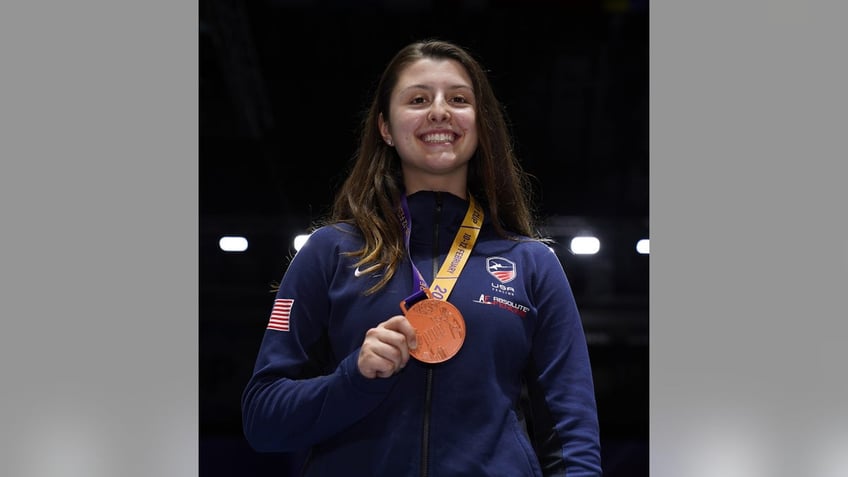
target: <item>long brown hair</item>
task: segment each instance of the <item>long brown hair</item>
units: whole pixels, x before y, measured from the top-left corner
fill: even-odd
[[[500,102],[496,99],[488,78],[480,63],[462,47],[446,41],[427,40],[413,43],[400,50],[387,65],[378,83],[372,102],[362,123],[360,141],[353,165],[336,196],[327,223],[347,223],[355,225],[362,235],[365,243],[362,249],[349,253],[366,272],[382,270],[381,278],[367,293],[373,293],[379,290],[391,279],[405,255],[404,236],[397,213],[403,188],[400,161],[394,149],[387,146],[380,135],[378,120],[380,114],[389,122],[391,95],[401,73],[407,66],[420,59],[455,60],[464,67],[470,77],[475,96],[478,137],[478,147],[469,164],[468,189],[487,211],[487,219],[502,238],[513,238],[517,234],[540,239],[534,225],[534,212],[531,206],[532,189],[529,177],[523,170],[514,153],[511,137]]]

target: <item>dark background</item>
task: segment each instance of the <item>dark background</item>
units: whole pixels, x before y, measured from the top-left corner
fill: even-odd
[[[298,460],[292,456],[253,453],[241,432],[240,394],[250,375],[272,303],[271,284],[280,279],[293,252],[291,241],[325,211],[355,149],[357,126],[383,66],[402,45],[427,36],[448,39],[468,47],[489,70],[495,93],[504,104],[524,167],[533,174],[545,231],[557,239],[556,251],[572,283],[589,342],[598,402],[605,476],[648,476],[648,256],[635,253],[635,241],[648,237],[648,3],[625,1],[376,1],[346,2],[336,1],[202,0],[199,4],[199,122],[199,217],[200,475],[205,476],[283,476]],[[568,249],[569,238],[587,233],[600,237],[602,249],[594,256],[575,256]],[[248,237],[248,251],[228,254],[218,250],[218,238],[230,234]]]

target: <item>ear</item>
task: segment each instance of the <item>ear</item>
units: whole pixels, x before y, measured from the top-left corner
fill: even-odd
[[[385,121],[382,113],[380,113],[378,117],[378,123],[381,135],[383,139],[389,146],[393,146],[393,141],[389,129],[389,124]]]

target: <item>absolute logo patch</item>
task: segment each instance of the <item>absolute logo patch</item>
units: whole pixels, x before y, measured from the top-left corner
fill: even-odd
[[[481,294],[477,300],[472,300],[476,303],[487,305],[495,306],[511,312],[522,318],[524,318],[529,311],[529,307],[516,302],[495,296]]]

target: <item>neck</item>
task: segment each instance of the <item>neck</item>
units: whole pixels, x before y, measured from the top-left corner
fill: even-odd
[[[407,176],[404,181],[405,191],[408,196],[416,192],[423,191],[433,191],[446,192],[461,198],[467,200],[467,185],[464,177],[460,180],[448,180],[437,178],[429,180],[422,180],[419,178],[415,180],[411,180]]]

